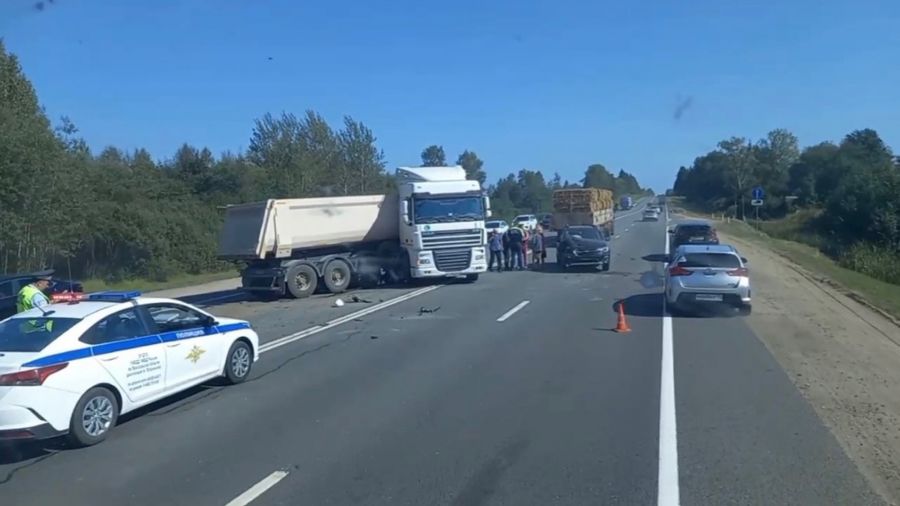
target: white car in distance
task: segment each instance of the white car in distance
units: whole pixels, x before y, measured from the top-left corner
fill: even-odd
[[[258,337],[246,321],[216,317],[194,306],[172,299],[140,297],[140,292],[109,292],[93,293],[84,297],[72,296],[65,302],[55,300],[50,305],[25,311],[0,322],[0,441],[45,439],[65,434],[78,446],[89,446],[103,441],[121,415],[214,378],[223,377],[231,384],[245,381],[259,355]]]
[[[520,215],[515,217],[513,221],[514,226],[518,226],[525,230],[533,230],[537,228],[538,222],[537,217],[532,214],[528,214],[524,215]]]
[[[492,220],[485,222],[485,227],[489,233],[493,231],[498,233],[502,235],[510,228],[506,221],[502,220]]]

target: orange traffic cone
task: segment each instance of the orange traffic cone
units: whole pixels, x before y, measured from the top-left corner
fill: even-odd
[[[618,314],[618,319],[616,327],[614,330],[615,332],[624,333],[631,332],[631,330],[627,323],[624,311],[624,306],[621,301],[618,306],[619,309]]]

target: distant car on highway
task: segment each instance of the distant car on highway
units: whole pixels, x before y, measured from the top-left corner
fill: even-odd
[[[552,214],[546,213],[540,216],[540,224],[542,228],[546,229],[550,229],[552,225]]]
[[[643,211],[643,221],[659,221],[659,211],[653,208],[649,207]]]
[[[557,262],[564,270],[574,266],[600,266],[603,271],[609,271],[611,257],[608,237],[602,229],[594,226],[570,226],[560,231],[557,244]]]
[[[684,245],[678,248],[665,274],[665,289],[667,305],[675,312],[686,312],[696,307],[709,304],[728,305],[737,309],[743,315],[751,314],[751,289],[749,271],[746,266],[747,260],[739,255],[731,245]]]
[[[683,244],[719,244],[719,240],[715,229],[712,225],[705,221],[699,220],[691,220],[689,221],[681,222],[668,232],[671,234],[670,248],[675,249]]]
[[[525,230],[533,230],[537,227],[538,223],[537,217],[532,214],[528,214],[524,215],[520,215],[515,217],[513,221],[513,226],[518,226]]]
[[[216,317],[193,306],[173,299],[142,298],[139,292],[102,292],[60,301],[58,295],[50,305],[25,311],[0,322],[0,441],[42,439],[65,434],[78,446],[94,445],[105,439],[120,415],[211,379],[221,377],[232,383],[244,382],[258,356],[258,337],[246,321]]]
[[[510,228],[507,222],[503,220],[494,220],[485,222],[485,227],[489,234],[492,231],[496,232],[500,234],[504,234]]]

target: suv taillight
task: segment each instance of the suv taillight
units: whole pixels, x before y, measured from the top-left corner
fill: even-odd
[[[741,267],[734,270],[728,271],[727,272],[728,275],[736,277],[746,277],[750,274],[749,273],[748,269],[744,267]]]
[[[62,363],[49,366],[12,373],[0,375],[0,386],[41,386],[49,376],[67,367],[68,363]]]
[[[675,276],[686,276],[690,275],[694,272],[677,265],[676,265],[669,269],[669,275],[674,277]]]

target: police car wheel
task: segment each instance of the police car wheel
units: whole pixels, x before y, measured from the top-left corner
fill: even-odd
[[[102,442],[116,423],[119,411],[118,401],[113,393],[105,387],[95,387],[86,392],[75,406],[70,424],[69,435],[71,442],[77,446],[90,446]]]
[[[331,293],[341,293],[347,290],[349,286],[351,278],[351,270],[349,265],[342,260],[333,260],[326,265],[324,272],[323,279],[326,286]]]
[[[231,347],[228,353],[225,366],[225,376],[228,382],[232,384],[237,384],[246,380],[252,367],[253,359],[253,354],[249,345],[242,341],[237,341]]]

